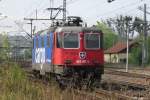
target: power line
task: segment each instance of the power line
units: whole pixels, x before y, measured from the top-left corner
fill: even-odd
[[[111,14],[118,11],[118,10],[122,10],[130,6],[133,6],[138,5],[142,3],[141,1],[139,4],[136,3],[138,2],[132,2],[134,3],[130,3],[126,5],[124,5],[122,6],[112,10],[102,14],[100,15],[106,15]]]
[[[33,15],[33,13],[35,13],[36,10],[36,8],[38,8],[37,10],[39,10],[40,6],[46,2],[44,2],[45,0],[44,1],[42,0],[39,3],[36,3],[37,4],[37,7],[36,8],[34,8],[33,3],[32,4],[31,7],[29,7],[29,9],[26,10],[25,12],[25,14],[27,14],[27,16],[26,17]],[[33,8],[34,10],[32,10]],[[37,1],[36,1],[37,2]],[[30,12],[30,13],[29,13]]]

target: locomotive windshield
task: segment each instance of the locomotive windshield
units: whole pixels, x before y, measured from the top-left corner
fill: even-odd
[[[85,48],[90,49],[96,49],[100,48],[100,35],[97,33],[89,33],[85,34]]]
[[[63,44],[64,48],[78,48],[79,46],[79,34],[77,33],[64,33],[63,38]]]

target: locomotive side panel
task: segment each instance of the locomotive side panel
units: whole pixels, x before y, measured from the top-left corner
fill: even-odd
[[[45,72],[50,72],[52,69],[51,65],[52,61],[53,44],[53,34],[52,32],[50,33],[47,34],[47,32],[45,35],[41,35],[34,37],[34,46],[32,52],[33,50],[32,59],[32,69],[38,71],[42,74],[45,74]]]

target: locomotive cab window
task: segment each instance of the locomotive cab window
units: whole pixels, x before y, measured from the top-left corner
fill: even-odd
[[[79,48],[79,34],[77,33],[64,33],[63,36],[63,47],[66,48]]]
[[[57,45],[56,43],[57,47],[58,48],[62,48],[62,34],[61,33],[57,33],[57,37],[56,41],[57,39]]]
[[[84,41],[85,39],[85,48],[90,49],[99,49],[100,47],[100,34],[98,33],[86,33],[85,36]]]

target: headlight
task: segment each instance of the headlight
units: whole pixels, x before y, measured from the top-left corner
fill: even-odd
[[[71,64],[72,62],[72,60],[68,59],[67,59],[63,62],[66,64]]]

